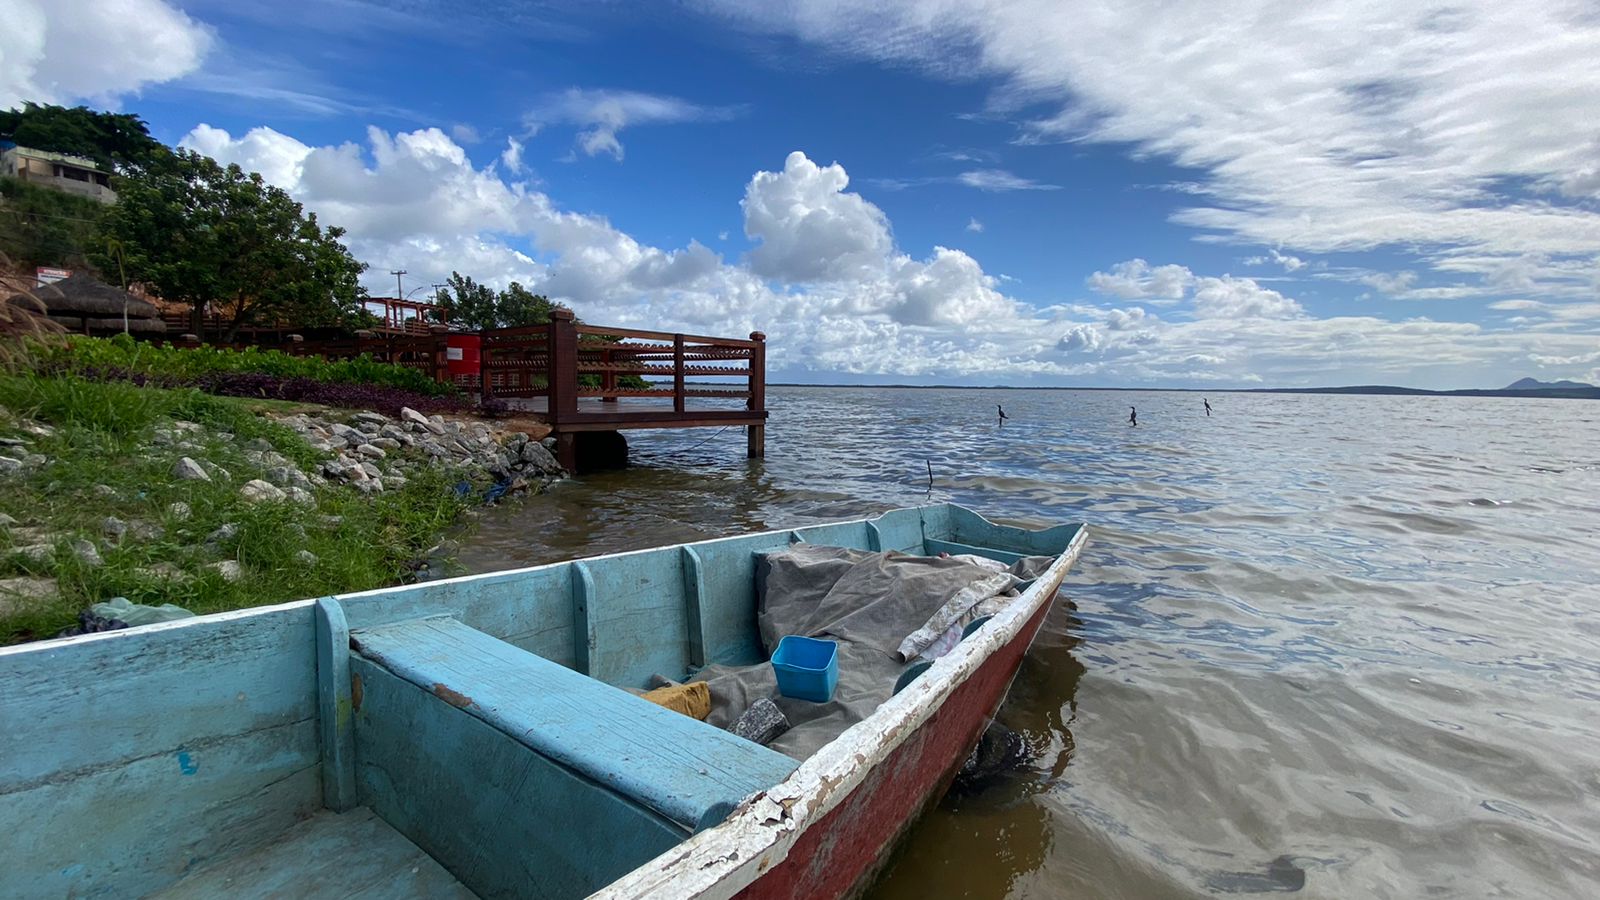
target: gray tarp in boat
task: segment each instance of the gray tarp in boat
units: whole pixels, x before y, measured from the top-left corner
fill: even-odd
[[[977,557],[924,557],[798,543],[785,550],[763,554],[757,566],[759,630],[768,657],[784,635],[801,635],[838,641],[839,680],[833,699],[822,704],[780,696],[770,662],[751,666],[707,666],[690,680],[707,682],[713,699],[709,723],[726,729],[754,702],[770,697],[793,726],[768,746],[802,761],[873,711],[893,694],[898,677],[919,659],[933,659],[952,648],[967,623],[997,612],[1018,595],[1019,585],[1043,572],[1055,560],[1051,557],[1028,557],[1010,566]]]

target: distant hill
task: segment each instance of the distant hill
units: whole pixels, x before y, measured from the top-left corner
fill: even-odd
[[[1507,386],[1504,390],[1532,390],[1555,389],[1587,389],[1596,387],[1595,385],[1567,380],[1562,380],[1551,382],[1544,382],[1531,377],[1524,377]]]

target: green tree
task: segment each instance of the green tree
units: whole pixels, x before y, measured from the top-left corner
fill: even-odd
[[[505,290],[501,291],[498,298],[497,319],[502,327],[511,327],[544,324],[549,322],[553,310],[562,305],[550,301],[545,295],[531,293],[518,282],[512,282]]]
[[[473,330],[546,324],[549,320],[551,312],[561,306],[542,295],[533,293],[515,281],[504,290],[497,293],[491,288],[457,272],[453,272],[444,288],[435,293],[435,303],[442,307],[450,323]]]
[[[498,297],[491,288],[457,272],[452,273],[445,286],[436,293],[435,303],[442,308],[451,324],[477,331],[498,327]]]
[[[207,308],[229,317],[226,339],[232,341],[243,326],[274,320],[288,321],[303,327],[357,322],[365,293],[358,280],[366,266],[353,258],[341,241],[343,229],[322,226],[283,190],[266,184],[258,173],[244,173],[236,164],[224,168],[209,157],[183,149],[152,159],[144,170],[119,180],[119,202],[106,214],[105,235],[121,244],[128,279],[144,283],[166,300],[191,304],[197,334]],[[109,260],[101,259],[102,270],[113,270]]]
[[[71,108],[25,101],[21,109],[0,110],[0,138],[33,149],[62,153],[94,160],[105,171],[125,171],[143,167],[167,152],[165,147],[150,136],[145,122],[135,114],[96,111],[82,106]]]

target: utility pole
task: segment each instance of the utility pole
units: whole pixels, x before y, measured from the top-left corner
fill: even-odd
[[[404,295],[402,289],[402,276],[409,273],[407,270],[390,270],[390,274],[395,275],[397,280],[397,287],[396,298],[403,298]]]

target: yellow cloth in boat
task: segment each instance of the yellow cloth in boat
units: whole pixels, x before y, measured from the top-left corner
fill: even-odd
[[[704,721],[711,711],[711,701],[709,687],[703,681],[689,684],[669,685],[654,689],[642,695],[644,699],[666,708]]]

